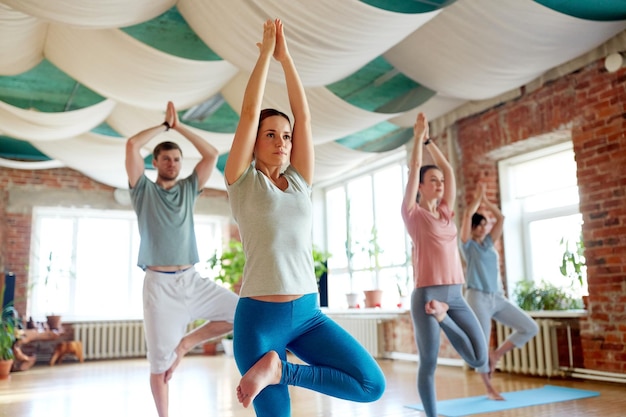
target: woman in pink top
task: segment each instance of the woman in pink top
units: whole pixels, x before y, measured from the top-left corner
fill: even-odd
[[[414,128],[414,144],[410,160],[408,180],[401,211],[404,222],[413,243],[412,257],[415,287],[411,299],[411,309],[416,341],[420,358],[417,382],[418,391],[427,417],[437,417],[434,377],[440,343],[440,331],[443,330],[453,346],[466,362],[474,368],[481,368],[488,363],[488,350],[479,322],[463,297],[462,290],[464,278],[459,252],[456,226],[453,220],[456,191],[456,186],[453,169],[435,143],[429,139],[428,123],[425,115],[419,112]],[[436,165],[422,166],[422,156],[424,147],[428,150]]]

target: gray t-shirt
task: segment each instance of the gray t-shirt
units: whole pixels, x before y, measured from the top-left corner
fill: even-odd
[[[140,238],[140,244],[138,260],[138,266],[144,269],[148,266],[179,265],[196,264],[199,260],[194,228],[193,209],[199,193],[197,175],[195,171],[189,176],[179,181],[169,190],[164,189],[143,175],[139,179],[134,187],[130,188],[130,194],[133,207],[137,215]]]
[[[287,168],[284,175],[288,182],[288,187],[284,192],[277,187],[252,164],[236,182],[227,186],[232,213],[239,226],[239,230],[246,258],[240,296],[245,297],[271,295],[309,294],[318,292],[314,269],[312,254],[312,213],[311,188],[297,171],[291,167]]]

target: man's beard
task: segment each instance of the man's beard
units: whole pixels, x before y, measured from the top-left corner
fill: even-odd
[[[159,173],[158,176],[161,180],[167,181],[171,181],[176,180],[176,179],[178,175],[177,173],[173,175],[169,175],[166,173]]]

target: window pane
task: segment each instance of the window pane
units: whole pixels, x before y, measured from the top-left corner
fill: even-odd
[[[349,273],[339,273],[334,271],[328,275],[328,308],[342,309],[348,307],[347,303],[346,294],[351,292],[350,275]]]
[[[383,250],[379,258],[379,262],[382,267],[388,266],[403,265],[406,263],[406,253],[404,233],[405,229],[400,213],[400,209],[403,196],[402,181],[402,173],[399,165],[395,165],[378,172],[374,176],[376,227],[378,244]]]
[[[356,270],[361,269],[366,269],[370,267],[370,242],[372,239],[373,217],[371,180],[370,175],[350,182],[348,186],[349,212],[350,249],[352,253],[352,268]]]
[[[541,211],[542,210],[547,210],[558,207],[578,205],[579,199],[578,188],[574,186],[543,193],[529,196],[522,201],[524,205],[523,210],[528,213]]]
[[[375,271],[359,271],[353,272],[352,277],[352,291],[363,295],[363,291],[369,290],[376,289],[375,282]],[[362,302],[359,303],[363,306]]]
[[[137,319],[142,317],[141,287],[129,279],[128,273],[129,265],[136,261],[136,254],[131,251],[131,237],[133,224],[128,219],[82,218],[78,220],[76,268],[76,294],[74,298],[74,310],[72,316],[83,320],[96,319]]]
[[[552,218],[543,220],[535,221],[529,223],[530,245],[532,264],[532,271],[534,280],[538,282],[544,280],[562,287],[569,287],[571,281],[563,276],[559,269],[561,263],[563,252],[563,248],[560,243],[563,238],[572,242],[576,242],[579,238],[581,232],[582,216],[579,214]]]
[[[326,194],[327,228],[328,243],[327,244],[328,252],[332,255],[328,262],[328,267],[333,270],[347,268],[348,264],[346,253],[346,243],[347,239],[346,224],[346,199],[343,187],[339,187],[329,190]]]
[[[33,316],[36,321],[44,321],[46,315],[53,314],[66,315],[70,310],[70,304],[69,295],[71,280],[75,276],[73,268],[73,245],[74,225],[72,219],[56,218],[47,218],[35,222],[37,229],[34,234],[33,243],[33,254],[31,264],[32,269],[31,282],[33,286],[33,292],[29,315]]]
[[[549,155],[516,164],[512,167],[514,179],[514,188],[515,198],[523,198],[529,196],[558,190],[575,186],[577,186],[576,167],[573,150],[569,149]]]

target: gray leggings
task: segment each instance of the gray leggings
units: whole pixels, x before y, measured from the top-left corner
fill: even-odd
[[[519,348],[525,344],[538,333],[538,326],[532,317],[505,297],[500,293],[489,293],[480,291],[473,289],[468,289],[466,293],[466,298],[468,303],[476,315],[480,323],[483,330],[488,346],[491,334],[491,318],[515,330],[506,339]],[[484,373],[489,371],[489,363],[482,368],[476,368],[477,372],[482,372]]]
[[[463,297],[462,292],[462,284],[456,285],[444,285],[415,288],[412,293],[411,310],[419,356],[419,366],[417,380],[417,388],[427,417],[437,417],[434,373],[436,368],[440,344],[440,333],[442,329],[452,345],[465,361],[473,368],[480,368],[488,364],[488,349],[479,321]],[[449,307],[447,316],[440,323],[431,315],[425,313],[425,304],[431,300],[436,300],[447,303]]]

